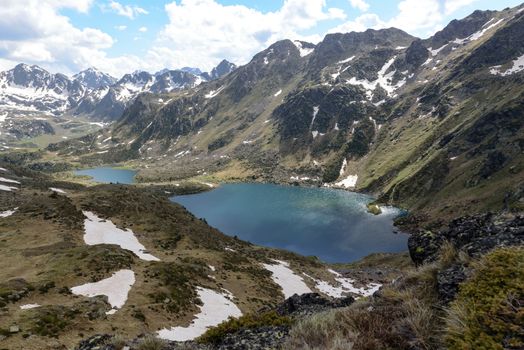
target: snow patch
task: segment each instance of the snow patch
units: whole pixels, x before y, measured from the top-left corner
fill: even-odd
[[[386,62],[383,66],[377,73],[378,77],[375,81],[370,81],[366,79],[360,80],[353,76],[347,83],[353,85],[359,85],[363,87],[367,92],[368,99],[371,99],[373,94],[370,92],[375,90],[379,86],[383,88],[387,92],[388,96],[393,96],[395,91],[406,83],[406,80],[404,79],[393,85],[391,81],[396,71],[396,69],[386,74],[388,70],[393,64],[397,56],[393,56],[390,60]]]
[[[107,296],[109,304],[115,309],[121,308],[125,303],[127,301],[128,293],[135,282],[135,273],[131,270],[121,270],[116,272],[110,277],[93,283],[89,283],[71,288],[71,292],[76,295],[82,295],[88,297],[93,297],[103,295]],[[109,314],[115,313],[111,310]]]
[[[335,183],[335,186],[346,188],[354,188],[356,185],[358,179],[358,175],[349,175],[344,179],[340,181]]]
[[[345,172],[347,165],[347,160],[348,159],[344,158],[342,165],[339,172],[339,176],[342,176]]]
[[[314,106],[313,109],[313,115],[310,125],[310,130],[312,129],[313,125],[317,115],[318,115],[319,111],[319,107],[321,106]]]
[[[216,90],[212,90],[207,94],[205,96],[206,99],[210,99],[215,97],[226,87],[224,86],[223,86]]]
[[[303,57],[307,56],[313,52],[315,50],[312,48],[304,48],[301,42],[299,41],[293,41],[293,42],[299,51],[301,57]]]
[[[428,58],[422,65],[423,66],[430,64],[433,60],[432,58]]]
[[[282,89],[281,89],[275,93],[274,96],[274,97],[278,97],[282,92]]]
[[[14,190],[18,190],[18,188],[10,186],[8,186],[0,184],[0,190],[2,191],[6,191],[10,192]]]
[[[92,212],[82,211],[86,218],[84,222],[85,233],[84,238],[85,243],[89,245],[108,244],[114,244],[119,246],[123,249],[129,250],[136,254],[140,259],[148,261],[161,261],[156,257],[147,253],[145,248],[134,235],[133,231],[128,229],[122,230],[117,227],[109,220],[105,220],[100,218]]]
[[[232,295],[228,292],[222,294],[210,289],[197,287],[197,293],[203,305],[199,305],[200,311],[188,327],[175,327],[163,329],[157,332],[159,338],[172,341],[185,341],[192,340],[202,335],[210,328],[216,326],[231,317],[240,317],[242,314],[241,310],[231,301]]]
[[[9,210],[0,212],[0,218],[3,218],[8,217],[14,214],[18,208],[14,208],[13,210]]]
[[[364,297],[370,296],[374,294],[383,285],[376,283],[371,283],[363,287],[355,287],[355,280],[348,278],[343,277],[337,272],[333,270],[329,269],[327,271],[336,276],[334,279],[338,282],[339,286],[335,286],[325,281],[315,279],[307,274],[306,276],[312,279],[316,282],[316,288],[322,293],[331,297],[336,298],[340,298],[345,296],[348,294],[355,294]]]
[[[273,260],[278,264],[262,264],[264,268],[271,272],[273,281],[280,286],[284,295],[286,299],[296,294],[300,295],[312,292],[310,288],[305,284],[302,278],[294,273],[294,271],[289,268],[289,263],[283,261],[277,260]]]
[[[10,183],[19,184],[20,184],[20,182],[15,180],[4,178],[5,177],[0,177],[0,182]]]
[[[504,21],[504,18],[501,19],[491,24],[490,23],[494,21],[494,17],[484,24],[484,25],[481,30],[475,33],[474,33],[468,37],[462,39],[458,38],[451,42],[461,45],[469,42],[478,40],[479,39],[488,31],[499,24],[503,21]]]
[[[344,64],[352,61],[356,56],[352,56],[344,60],[339,61],[337,64]]]
[[[24,304],[26,305],[21,305],[20,308],[22,310],[27,310],[37,308],[41,306],[42,305],[36,304]]]
[[[437,56],[439,52],[443,50],[448,44],[444,44],[444,45],[437,49],[435,49],[429,48],[429,52],[430,51],[432,56]]]
[[[62,194],[66,194],[67,192],[61,189],[52,187],[49,187],[50,190],[54,192]]]
[[[490,67],[490,73],[494,75],[507,76],[517,73],[518,73],[524,70],[524,55],[523,55],[513,60],[511,68],[510,68],[503,72],[502,73],[501,66],[496,66]]]

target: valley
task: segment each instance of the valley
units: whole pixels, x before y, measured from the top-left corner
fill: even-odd
[[[197,68],[163,69],[153,73],[140,70],[116,78],[93,67],[70,76],[22,63],[0,74],[0,349],[150,350],[287,349],[519,349],[523,348],[524,247],[524,8],[523,4],[499,10],[478,10],[461,19],[455,19],[423,40],[395,27],[327,34],[315,44],[300,40],[277,40],[239,67],[225,59],[206,73]]]

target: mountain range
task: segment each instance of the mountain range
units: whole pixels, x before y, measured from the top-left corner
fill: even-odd
[[[159,93],[166,93],[176,90],[192,88],[205,81],[217,79],[235,69],[235,65],[224,60],[210,72],[203,73],[198,69],[187,68],[179,70],[172,70],[166,69],[154,74],[143,71],[139,71],[125,75],[119,80],[94,68],[90,68],[70,77],[60,73],[52,74],[40,67],[33,65],[20,64],[8,71],[0,72],[0,111],[23,113],[27,112],[49,114],[59,116],[63,115],[84,116],[96,121],[112,121],[118,119],[124,110],[134,99],[139,94],[144,92]]]
[[[395,28],[328,35],[318,44],[286,40],[280,41],[254,56],[249,63],[220,78],[181,92],[140,95],[123,113],[122,118],[110,128],[77,140],[66,141],[48,148],[60,156],[73,153],[77,161],[93,164],[123,162],[140,169],[141,180],[154,182],[212,174],[217,181],[246,178],[287,183],[305,183],[356,189],[376,194],[381,202],[405,207],[432,218],[452,216],[462,212],[522,205],[522,118],[523,106],[524,14],[521,7],[499,11],[477,11],[462,20],[455,20],[431,37],[423,41]],[[97,140],[110,138],[111,142],[101,143]]]
[[[329,34],[318,44],[288,40],[279,41],[254,56],[250,62],[240,68],[224,60],[208,74],[187,66],[180,70],[163,70],[154,74],[139,72],[128,74],[117,80],[93,69],[77,74],[71,79],[61,74],[51,74],[35,66],[20,65],[0,75],[3,110],[42,111],[71,118],[80,117],[112,122],[111,127],[77,138],[49,145],[50,157],[73,157],[67,161],[89,164],[123,163],[139,169],[139,178],[145,182],[162,182],[182,178],[202,177],[204,173],[216,181],[247,179],[285,183],[304,183],[361,190],[377,195],[380,202],[404,207],[428,217],[452,216],[456,213],[522,205],[523,182],[520,176],[522,165],[522,89],[524,15],[521,6],[501,11],[477,11],[461,20],[455,20],[431,37],[422,40],[395,28],[346,33]],[[31,131],[10,131],[20,136],[56,132],[52,125],[27,125]]]

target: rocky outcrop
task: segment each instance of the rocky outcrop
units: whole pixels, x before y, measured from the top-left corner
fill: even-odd
[[[462,217],[451,221],[447,228],[437,233],[426,231],[420,231],[413,234],[409,237],[408,245],[411,257],[416,264],[421,264],[426,262],[435,261],[438,257],[438,253],[442,245],[445,241],[449,241],[457,250],[462,251],[473,257],[478,257],[497,247],[520,245],[524,244],[524,218],[521,216],[512,216],[498,215],[491,213],[479,215]]]
[[[477,258],[487,253],[495,248],[522,245],[524,244],[524,217],[517,216],[496,215],[492,213],[480,215],[463,217],[452,221],[447,228],[437,233],[423,230],[412,234],[408,242],[409,251],[413,261],[419,265],[437,260],[441,248],[445,242],[450,242],[456,250],[470,257]],[[468,278],[469,268],[464,262],[458,261],[438,272],[437,279],[437,287],[439,296],[444,303],[452,302],[459,289],[459,285]]]

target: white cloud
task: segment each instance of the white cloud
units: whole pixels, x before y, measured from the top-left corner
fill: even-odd
[[[445,15],[449,15],[453,13],[459,9],[466,6],[473,4],[473,3],[479,1],[477,0],[446,0],[444,5],[445,9]]]
[[[144,26],[141,27],[137,30],[140,32],[147,32],[148,28]]]
[[[118,15],[126,17],[130,19],[134,19],[138,16],[142,14],[148,14],[149,12],[142,8],[138,6],[132,5],[123,5],[116,1],[112,0],[106,5],[108,6],[103,6],[103,8],[108,8],[114,11]]]
[[[355,19],[342,24],[330,30],[330,33],[337,32],[364,31],[369,28],[376,29],[395,27],[403,30],[414,35],[427,36],[432,34],[442,27],[444,16],[441,11],[441,7],[438,0],[401,0],[398,5],[399,12],[392,18],[388,20],[383,20],[376,14],[369,13],[361,15]]]
[[[345,19],[345,14],[342,10],[334,8],[327,8],[325,0],[286,0],[280,9],[273,12],[263,13],[242,5],[223,5],[214,0],[184,0],[170,3],[165,6],[169,21],[160,34],[155,48],[150,51],[151,56],[163,61],[166,66],[197,66],[207,70],[224,58],[228,58],[238,64],[246,63],[253,55],[276,41],[284,38],[318,40],[320,36],[308,37],[301,36],[299,32],[313,28],[321,21],[333,19]]]
[[[4,0],[0,9],[0,56],[2,60],[2,67],[11,62],[13,66],[21,62],[34,63],[39,64],[51,70],[69,73],[91,66],[93,58],[105,56],[104,50],[112,46],[114,41],[110,35],[94,28],[87,28],[79,29],[72,25],[68,17],[62,15],[58,12],[63,8],[67,8],[82,12],[88,11],[93,1],[83,0],[42,0],[38,1],[30,0]]]
[[[438,24],[442,22],[443,17],[440,11],[440,5],[438,0],[403,0],[398,4],[399,14],[389,21],[388,25],[402,29],[406,31],[411,32],[432,29]]]
[[[364,14],[351,21],[346,22],[334,28],[333,28],[328,32],[333,33],[345,33],[354,31],[357,32],[362,32],[368,29],[378,29],[385,28],[388,26],[386,22],[382,21],[379,16],[375,14],[370,13],[368,14]]]
[[[349,0],[351,6],[364,12],[368,10],[370,6],[366,1],[362,0]]]
[[[116,29],[120,31],[123,31],[127,29],[127,26],[125,25],[118,25],[120,26],[115,26],[115,30]]]

